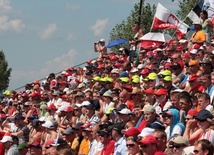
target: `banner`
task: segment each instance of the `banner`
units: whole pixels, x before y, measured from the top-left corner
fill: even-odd
[[[212,22],[214,25],[214,0],[204,0],[203,9],[204,10],[206,10],[208,14],[208,18],[213,21]]]
[[[189,19],[193,21],[193,23],[197,21],[200,21],[200,13],[202,9],[203,3],[203,1],[201,0],[199,0],[198,4],[191,10],[187,16]]]
[[[151,29],[152,30],[161,29],[159,30],[171,29],[175,29],[178,39],[181,39],[186,33],[189,26],[183,22],[178,19],[175,15],[170,12],[171,11],[167,9],[159,3],[158,2],[157,8]]]

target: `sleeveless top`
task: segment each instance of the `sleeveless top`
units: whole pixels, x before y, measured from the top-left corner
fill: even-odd
[[[211,31],[211,27],[207,24],[208,19],[207,19],[203,22],[202,27],[202,31],[205,33],[209,33],[210,35]]]

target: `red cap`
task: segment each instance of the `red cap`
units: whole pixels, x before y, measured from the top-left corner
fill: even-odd
[[[98,69],[105,68],[104,65],[105,64],[101,64],[97,67]]]
[[[159,89],[155,92],[155,95],[167,95],[168,93],[166,89],[161,88]]]
[[[39,97],[40,93],[35,91],[36,92],[34,92],[28,96],[32,97]]]
[[[200,45],[198,44],[193,44],[192,47],[192,49],[199,49],[200,47]]]
[[[88,60],[87,63],[87,64],[91,64],[92,62],[92,60]]]
[[[141,72],[140,74],[145,74],[149,73],[149,69],[148,68],[144,68]]]
[[[152,88],[148,88],[150,89],[143,90],[144,93],[149,94],[155,94],[154,90]]]
[[[134,128],[131,128],[127,130],[124,132],[122,133],[126,136],[136,136],[140,134],[140,130],[139,132],[138,128],[132,127]]]
[[[170,62],[167,62],[164,67],[165,68],[169,69],[172,65]]]
[[[84,124],[80,127],[83,128],[88,128],[92,125],[90,124],[92,123],[88,122]]]
[[[190,58],[190,54],[186,52],[186,54],[185,52],[183,56],[186,58]]]
[[[50,84],[50,89],[53,89],[51,88],[56,87],[57,83],[58,82],[54,79],[53,79]]]
[[[51,104],[45,109],[50,110],[57,110],[56,106],[52,103],[53,104]]]
[[[187,115],[193,116],[197,116],[198,112],[199,111],[195,110],[192,109],[188,111]]]
[[[118,57],[114,55],[114,57],[113,55],[110,59],[114,61],[115,59],[115,61],[119,59]]]
[[[0,120],[2,118],[6,118],[6,114],[0,114]]]
[[[141,143],[146,145],[149,144],[157,144],[157,141],[155,137],[151,135],[146,135],[148,136],[142,137],[142,139],[137,143],[140,143],[141,145]]]
[[[71,67],[67,70],[74,71],[75,70],[74,67]]]
[[[190,74],[189,81],[193,81],[198,79],[200,77],[196,74],[192,74],[191,76]]]
[[[69,112],[73,111],[73,107],[72,106],[69,106],[63,111],[67,112]]]
[[[182,46],[177,46],[176,49],[176,51],[180,52],[181,51],[185,48]]]
[[[119,59],[121,63],[122,62],[126,62],[127,60],[127,58],[125,57],[123,57]]]
[[[114,64],[114,66],[119,67],[121,67],[121,63],[118,62]]]
[[[133,89],[131,85],[122,85],[122,88],[126,89],[128,92],[132,92]]]

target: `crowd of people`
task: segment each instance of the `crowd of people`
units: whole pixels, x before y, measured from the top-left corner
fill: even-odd
[[[105,40],[101,39],[94,43],[94,51],[99,53],[99,57],[95,60],[88,60],[85,67],[67,68],[58,75],[50,73],[44,81],[40,81],[36,80],[25,86],[25,90],[21,91],[8,90],[4,91],[4,97],[0,103],[0,155],[113,155],[189,155],[193,154],[198,155],[213,155],[214,151],[214,111],[213,107],[214,103],[214,40],[203,31],[203,27],[201,23],[195,22],[196,33],[192,36],[191,40],[172,40],[160,47],[147,49],[138,46],[143,33],[138,22],[133,25],[134,38],[130,42],[130,49],[125,48],[121,48],[117,51],[112,51],[108,52],[105,44]],[[209,27],[209,22],[203,24]],[[207,37],[211,41],[206,41]]]

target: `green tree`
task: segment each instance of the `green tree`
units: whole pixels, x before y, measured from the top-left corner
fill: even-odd
[[[11,73],[12,69],[10,68],[8,68],[8,63],[5,58],[5,55],[3,51],[0,51],[0,92],[4,91],[8,87],[10,79],[9,80]]]
[[[179,19],[184,20],[185,23],[189,25],[192,25],[192,21],[188,18],[186,18],[188,14],[191,10],[192,9],[196,6],[199,1],[200,0],[180,0],[179,3],[179,7],[180,9],[176,12],[178,13],[176,13]]]
[[[133,11],[132,9],[130,14],[125,21],[124,19],[121,24],[117,24],[112,30],[110,33],[110,40],[118,39],[119,38],[123,38],[129,40],[131,40],[133,37],[132,25],[137,21],[138,21],[139,13],[140,3],[136,3],[138,4],[135,4]],[[150,31],[153,20],[154,15],[156,11],[156,7],[155,5],[151,6],[151,5],[147,3],[148,4],[144,5],[144,0],[143,0],[142,9],[140,19],[141,17],[141,26],[144,31],[144,34],[148,33]],[[114,47],[116,48],[111,48],[114,50],[119,48],[121,47]],[[128,46],[128,44],[124,45],[122,46]]]

